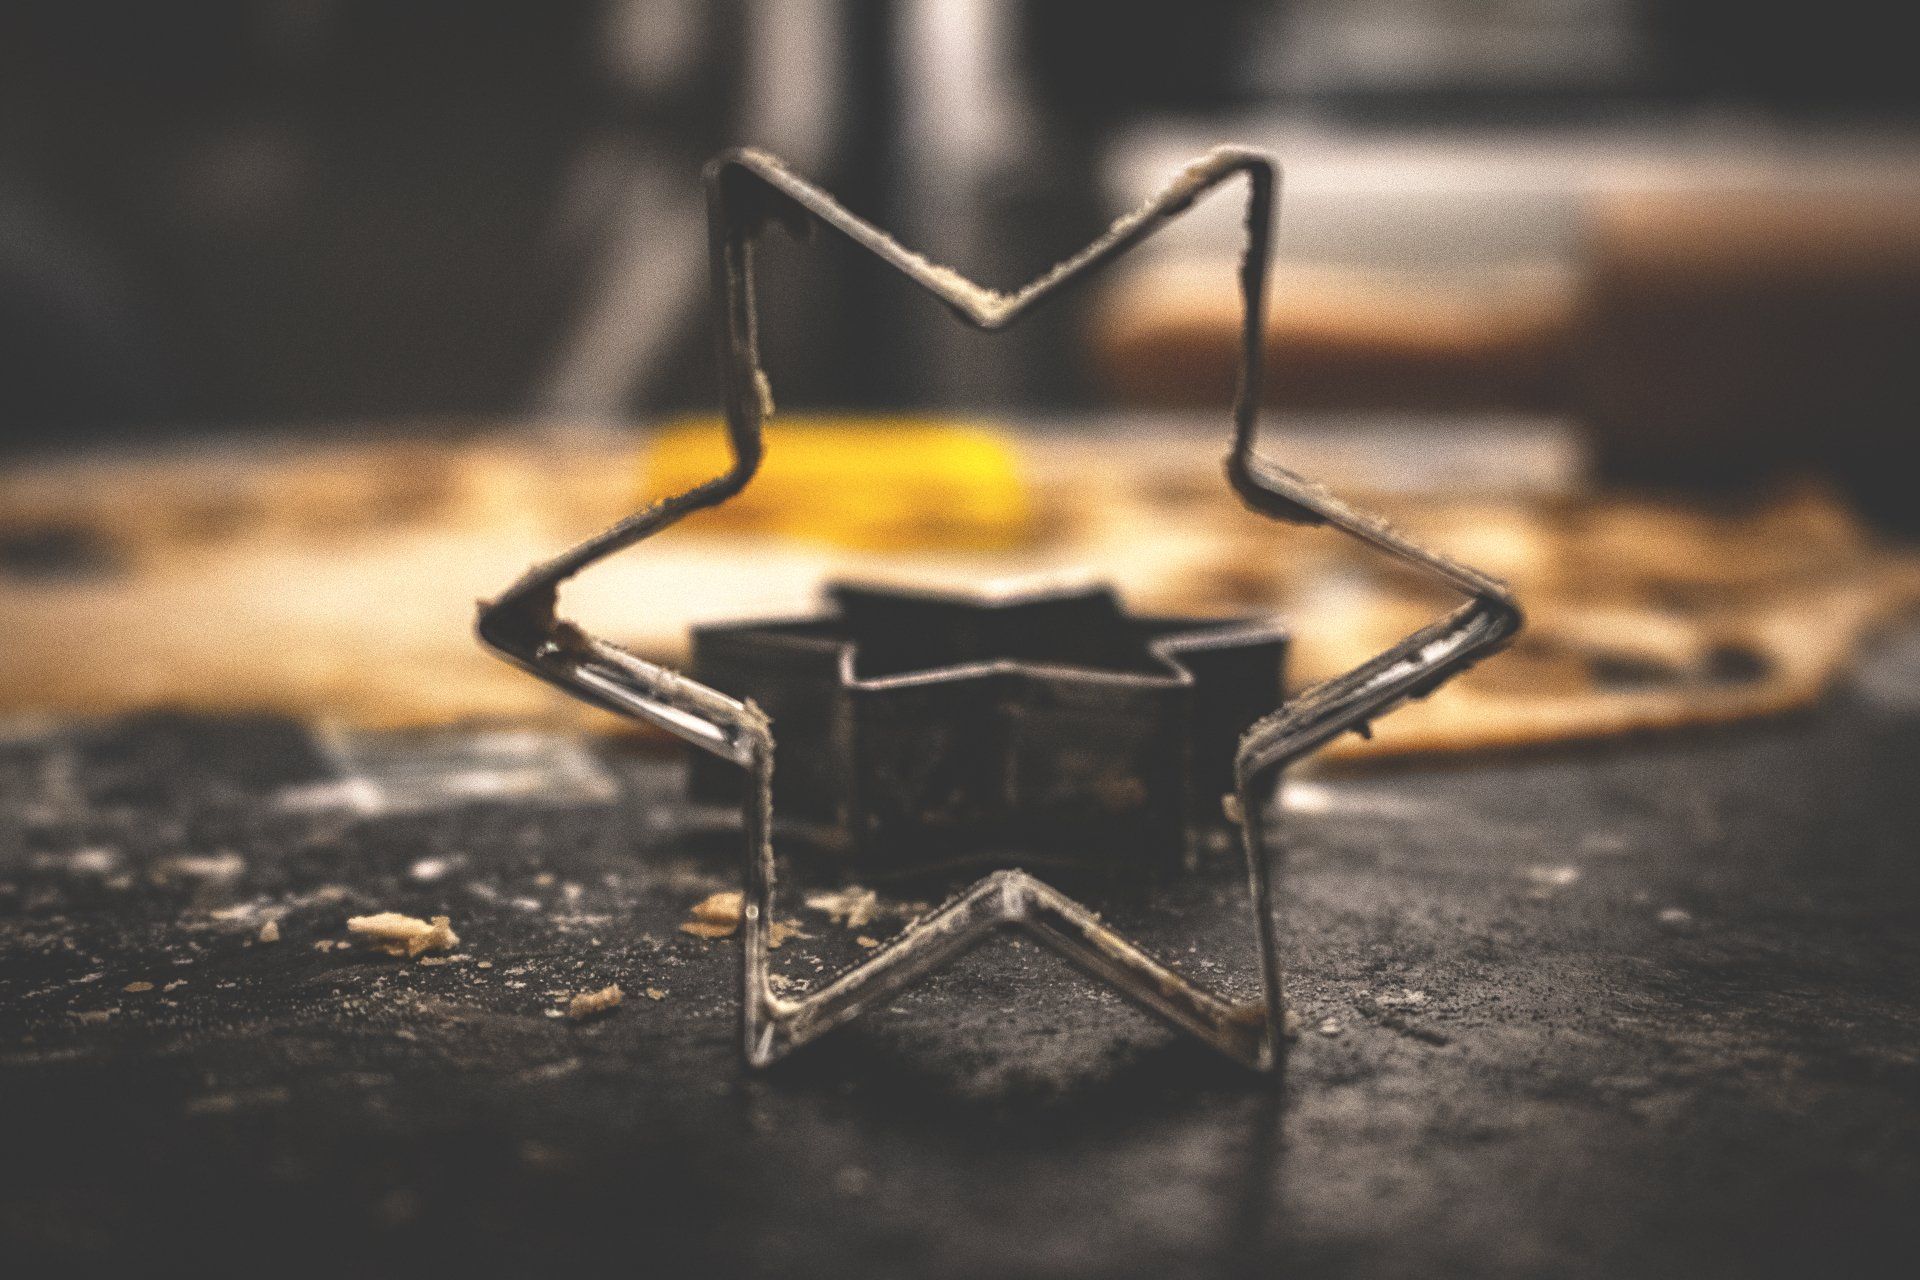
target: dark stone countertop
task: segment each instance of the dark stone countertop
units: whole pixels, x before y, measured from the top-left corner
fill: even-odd
[[[553,1274],[859,1276],[1284,1274],[1288,1276],[1909,1274],[1920,1235],[1919,663],[1910,639],[1821,711],[1767,725],[1564,753],[1305,778],[1291,787],[1282,880],[1291,998],[1305,1025],[1277,1082],[1257,1080],[1155,1025],[1030,943],[993,942],[896,1003],[759,1076],[742,1070],[736,1044],[737,945],[677,933],[689,904],[733,881],[724,833],[690,829],[676,765],[573,743],[444,735],[426,744],[319,735],[287,722],[158,718],[11,731],[0,742],[0,1240],[9,1274]],[[1110,918],[1189,971],[1246,992],[1253,962],[1231,857],[1220,857],[1149,904],[1116,902]],[[333,946],[349,914],[387,909],[452,916],[460,958],[429,966]],[[788,895],[783,907],[811,936],[781,949],[781,967],[805,982],[860,954],[854,934]],[[592,1022],[549,1016],[564,995],[614,981],[625,1005]]]

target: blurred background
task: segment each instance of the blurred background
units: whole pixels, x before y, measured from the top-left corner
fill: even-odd
[[[1479,1276],[1911,1276],[1920,1246],[1920,789],[1920,512],[1906,468],[1920,397],[1920,97],[1911,0],[896,0],[0,0],[0,1267],[31,1276]],[[1221,143],[1269,149],[1283,165],[1259,450],[1516,590],[1528,623],[1509,649],[1289,769],[1273,855],[1291,1048],[1271,1090],[1147,1019],[1030,938],[982,948],[908,992],[873,1008],[764,1078],[740,1067],[739,828],[656,737],[494,659],[474,638],[475,605],[572,544],[724,467],[700,168],[723,147],[761,146],[932,261],[1000,290],[1032,280]],[[831,235],[756,240],[762,348],[777,410],[751,487],[565,584],[566,619],[696,675],[692,626],[816,614],[832,580],[931,590],[1110,582],[1133,613],[1283,621],[1289,693],[1349,670],[1460,604],[1327,529],[1282,527],[1244,511],[1225,486],[1246,188],[1237,180],[1003,333],[982,334]],[[823,681],[780,690],[773,993],[821,991],[981,871],[973,862],[861,857],[852,814],[915,806],[935,847],[1041,872],[1170,969],[1237,1003],[1261,992],[1244,865],[1220,820],[1227,731],[1185,753],[1184,707],[1093,674],[1049,693],[931,713],[856,781],[833,783],[855,719]],[[1058,609],[1033,651],[1147,669],[1138,627]],[[1043,816],[1030,849],[975,838],[980,797]]]
[[[1861,628],[1907,598],[1892,540],[1920,526],[1901,461],[1920,395],[1912,344],[1920,314],[1920,100],[1898,7],[1864,1],[1755,7],[1723,0],[1303,0],[1182,6],[1177,16],[1088,0],[609,0],[520,4],[282,0],[161,5],[72,1],[7,5],[0,42],[0,607],[24,645],[8,706],[74,711],[159,699],[239,699],[228,653],[218,677],[186,678],[209,609],[307,656],[260,672],[254,697],[320,679],[296,704],[337,706],[370,677],[345,674],[410,626],[400,599],[438,587],[453,603],[415,618],[414,633],[465,646],[465,601],[650,494],[700,477],[715,403],[699,165],[726,145],[762,145],[925,254],[999,288],[1031,278],[1217,142],[1271,148],[1286,166],[1267,384],[1295,465],[1387,502],[1440,541],[1543,594],[1595,603],[1595,575],[1627,580],[1628,616],[1567,624],[1579,644],[1607,632],[1632,651],[1557,677],[1639,696],[1656,656],[1715,686],[1788,661],[1751,638],[1751,604],[1777,605],[1792,584],[1870,578],[1869,599],[1821,641],[1825,676]],[[611,621],[667,652],[691,617],[800,604],[856,550],[868,570],[924,578],[960,550],[959,577],[1088,563],[1150,602],[1214,609],[1353,605],[1350,565],[1303,580],[1247,568],[1278,553],[1238,525],[1143,570],[1137,548],[1210,516],[1233,372],[1239,204],[1225,192],[1108,273],[1001,338],[975,334],[843,244],[773,238],[762,260],[763,347],[783,417],[840,431],[788,445],[787,484],[851,483],[832,500],[856,527],[792,527],[795,489],[770,476],[750,572],[737,539],[605,589]],[[66,640],[75,627],[138,638],[144,669],[73,676]],[[1724,606],[1741,589],[1746,658],[1728,660],[1725,625],[1648,653],[1648,627]],[[927,512],[957,492],[977,515],[933,529]],[[888,438],[899,446],[887,480],[861,460]],[[924,464],[932,489],[902,497],[898,476]],[[488,699],[459,697],[444,713],[487,712]],[[633,617],[642,590],[675,606]]]
[[[1097,3],[613,0],[540,4],[256,0],[161,6],[86,1],[7,5],[0,46],[0,430],[11,449],[229,427],[434,415],[640,415],[713,404],[697,167],[721,146],[764,145],[933,257],[996,285],[1021,281],[1082,242],[1199,149],[1226,139],[1275,149],[1287,167],[1276,400],[1324,409],[1482,408],[1572,415],[1629,475],[1715,477],[1788,463],[1826,465],[1869,487],[1912,418],[1920,225],[1913,129],[1920,92],[1905,58],[1898,7],[1864,1],[1768,6],[1689,0],[1309,0],[1184,6],[1176,23],[1143,7]],[[1021,341],[988,347],[849,257],[775,255],[768,358],[791,405],[1046,408],[1217,403],[1225,290],[1183,291],[1182,268],[1231,256],[1238,215],[1221,200],[1207,229],[1169,237],[1138,291],[1104,313],[1085,295]]]

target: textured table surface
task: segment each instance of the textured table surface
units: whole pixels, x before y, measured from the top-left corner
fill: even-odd
[[[1176,1038],[1030,944],[991,943],[895,1005],[760,1076],[742,1072],[735,1042],[736,944],[678,933],[689,905],[734,879],[724,839],[688,821],[675,765],[560,741],[442,738],[425,744],[333,739],[285,722],[149,718],[75,728],[15,727],[0,744],[0,1244],[16,1276],[191,1262],[208,1274],[549,1274],[568,1264],[625,1274],[956,1275],[1910,1274],[1920,1193],[1920,787],[1920,644],[1885,645],[1858,683],[1816,714],[1741,730],[1522,759],[1305,778],[1291,787],[1282,879],[1291,998],[1303,1024],[1278,1082],[1262,1082]],[[1230,857],[1216,857],[1151,904],[1116,901],[1111,918],[1192,973],[1246,991],[1253,964]],[[426,966],[336,944],[350,913],[447,913],[463,938],[454,959]],[[794,981],[815,981],[898,918],[851,930],[787,897],[804,932],[779,954]],[[567,994],[619,981],[627,1003],[589,1022],[553,1016]]]

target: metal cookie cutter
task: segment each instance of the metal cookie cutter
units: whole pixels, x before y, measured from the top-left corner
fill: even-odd
[[[985,288],[908,250],[764,153],[745,149],[722,154],[705,169],[712,287],[716,296],[725,414],[734,463],[727,472],[638,513],[527,573],[479,613],[479,636],[508,660],[597,706],[666,728],[742,771],[744,836],[743,1038],[747,1062],[764,1066],[890,997],[1001,926],[1018,926],[1150,1012],[1258,1071],[1279,1062],[1285,1005],[1270,890],[1266,804],[1284,766],[1348,729],[1360,729],[1407,698],[1420,697],[1512,638],[1523,618],[1508,589],[1496,580],[1417,545],[1384,522],[1254,452],[1264,345],[1264,304],[1278,168],[1263,152],[1223,146],[1191,162],[1167,186],[1076,254],[1010,295]],[[1227,478],[1246,506],[1277,520],[1332,527],[1457,590],[1465,603],[1353,670],[1313,687],[1257,721],[1242,736],[1234,755],[1234,816],[1241,830],[1261,961],[1262,999],[1242,1005],[1200,987],[1111,931],[1086,907],[1023,871],[997,870],[933,911],[860,963],[799,1000],[781,996],[772,987],[768,954],[774,899],[772,724],[758,708],[588,635],[556,614],[558,586],[590,564],[739,493],[757,471],[772,394],[757,355],[752,249],[766,221],[826,228],[879,257],[980,330],[998,330],[1076,278],[1111,261],[1184,212],[1198,197],[1239,174],[1247,178],[1246,248],[1239,271],[1244,332]]]
[[[832,611],[820,617],[696,627],[692,663],[694,678],[753,702],[780,726],[774,773],[775,820],[807,834],[867,880],[912,876],[933,868],[998,859],[1124,878],[1180,869],[1198,830],[1224,822],[1220,798],[1233,787],[1233,744],[1246,728],[1280,701],[1286,633],[1269,620],[1135,617],[1105,587],[966,593],[902,590],[843,584],[829,588]],[[696,801],[736,802],[738,770],[714,757],[696,752],[689,785]]]

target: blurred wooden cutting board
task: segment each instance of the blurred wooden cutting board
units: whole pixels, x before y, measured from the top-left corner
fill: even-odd
[[[614,731],[623,727],[484,656],[470,635],[473,606],[534,561],[631,511],[644,487],[642,456],[623,433],[549,430],[443,441],[397,440],[217,448],[44,463],[0,479],[0,716],[78,717],[165,706],[219,712],[271,711],[374,728],[484,721]],[[1447,499],[1392,493],[1367,496],[1435,545],[1516,583],[1532,625],[1514,649],[1431,698],[1380,721],[1374,739],[1344,738],[1337,753],[1368,755],[1506,747],[1740,718],[1808,703],[1830,684],[1869,627],[1920,596],[1915,558],[1880,547],[1832,499],[1813,491],[1717,513],[1636,500],[1537,492]],[[1218,476],[1218,440],[1160,432],[1029,436],[995,435],[1018,485],[1013,537],[902,534],[900,547],[877,549],[869,531],[851,546],[700,517],[569,585],[564,605],[586,624],[653,657],[680,659],[692,622],[808,613],[828,577],[959,586],[990,580],[1111,580],[1139,608],[1202,613],[1280,612],[1296,629],[1294,685],[1348,668],[1442,609],[1323,531],[1279,529],[1240,510]],[[857,488],[816,495],[821,504],[859,500]]]

